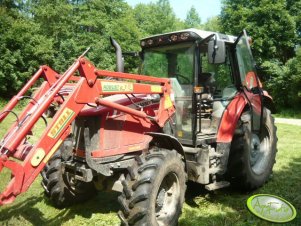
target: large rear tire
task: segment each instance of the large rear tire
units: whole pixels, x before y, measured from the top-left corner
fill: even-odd
[[[148,154],[139,156],[135,165],[129,169],[129,173],[123,183],[123,192],[118,199],[121,205],[121,210],[118,214],[121,220],[123,225],[144,226],[161,226],[166,225],[173,226],[177,225],[179,216],[180,216],[184,199],[186,188],[186,175],[184,163],[181,155],[174,150],[160,149],[155,147],[151,149]]]
[[[55,154],[51,158],[45,166],[42,172],[41,171],[42,180],[41,184],[45,191],[46,196],[48,196],[54,205],[55,207],[62,208],[77,203],[87,200],[96,194],[96,190],[94,185],[92,182],[88,183],[83,182],[75,179],[74,176],[68,173],[63,173],[61,165],[62,162],[68,160],[68,155],[63,154],[67,147],[72,141],[67,139],[59,148]]]
[[[269,178],[272,173],[272,169],[274,164],[277,150],[277,140],[275,123],[273,118],[269,109],[265,108],[263,110],[263,124],[261,134],[252,133],[251,126],[251,117],[249,111],[242,114],[240,122],[240,129],[244,133],[239,135],[235,135],[231,145],[231,149],[229,158],[227,175],[228,179],[234,187],[249,191],[257,188],[263,185]]]

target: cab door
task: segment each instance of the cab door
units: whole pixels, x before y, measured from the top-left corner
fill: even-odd
[[[238,67],[240,80],[243,91],[249,103],[251,113],[252,123],[252,129],[255,133],[260,131],[262,115],[262,86],[258,78],[255,65],[255,62],[253,58],[250,46],[250,39],[247,35],[246,31],[244,29],[238,38],[235,43],[235,48]]]

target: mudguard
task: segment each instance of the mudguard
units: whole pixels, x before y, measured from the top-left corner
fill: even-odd
[[[237,123],[245,107],[248,103],[247,99],[243,93],[240,93],[234,98],[226,108],[221,119],[219,129],[217,135],[217,143],[227,143],[231,142],[236,128]],[[263,91],[263,105],[268,108],[273,112],[275,111],[275,110],[272,98],[266,91]],[[253,109],[255,110],[260,108],[260,106],[257,106]],[[249,93],[248,93],[249,98],[253,95]]]
[[[146,133],[146,134],[153,137],[153,142],[156,142],[160,144],[160,147],[168,149],[174,149],[183,156],[185,164],[185,168],[187,172],[186,160],[185,153],[183,148],[181,144],[178,140],[178,139],[173,136],[167,134],[152,132],[151,132]]]
[[[219,129],[217,135],[217,143],[230,143],[232,140],[236,127],[238,121],[244,109],[248,102],[242,93],[241,93],[235,97],[229,104],[226,108],[221,119]]]

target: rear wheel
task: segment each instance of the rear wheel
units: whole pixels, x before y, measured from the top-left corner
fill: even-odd
[[[139,156],[137,164],[129,169],[129,174],[123,182],[123,192],[119,199],[121,206],[121,210],[118,214],[124,225],[142,226],[141,225],[163,226],[167,225],[172,226],[177,225],[178,219],[181,213],[182,206],[184,201],[184,197],[186,189],[186,176],[184,164],[181,155],[174,150],[170,150],[154,148],[151,149],[149,154]]]
[[[68,173],[63,173],[61,165],[62,162],[67,160],[68,156],[66,153],[68,145],[72,144],[72,140],[66,140],[48,162],[41,173],[42,179],[42,185],[45,191],[46,196],[48,196],[55,206],[60,208],[86,200],[90,198],[96,194],[96,190],[92,182],[88,183],[83,182],[75,179],[73,175]]]
[[[263,110],[263,123],[262,130],[260,134],[253,133],[251,129],[251,117],[249,112],[244,113],[241,118],[241,124],[239,129],[243,130],[243,135],[235,135],[231,145],[231,149],[228,166],[228,173],[227,171],[228,178],[234,186],[246,190],[253,190],[263,185],[270,177],[275,160],[277,150],[276,143],[277,145],[276,129],[273,118],[270,111],[266,107]]]

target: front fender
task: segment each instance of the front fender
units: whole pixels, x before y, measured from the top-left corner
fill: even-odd
[[[217,143],[230,143],[232,140],[236,127],[238,121],[244,109],[248,102],[247,101],[243,94],[242,93],[238,95],[229,103],[224,112],[221,119],[217,135]]]
[[[181,144],[178,140],[178,139],[171,135],[161,133],[151,132],[147,132],[146,134],[153,137],[153,139],[152,141],[157,143],[161,146],[160,147],[168,149],[174,149],[180,154],[183,156],[183,159],[185,163],[185,169],[187,172],[186,160],[185,153],[183,148]]]

